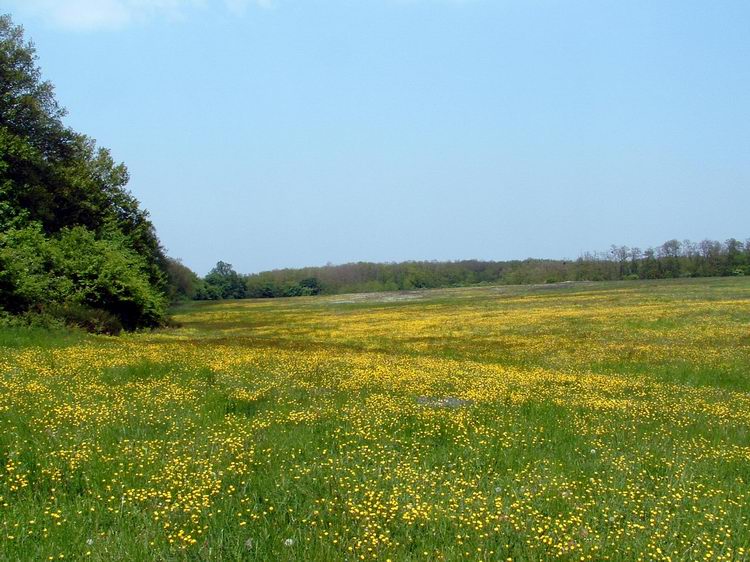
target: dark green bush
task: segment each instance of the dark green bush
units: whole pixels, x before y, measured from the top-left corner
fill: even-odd
[[[159,325],[164,317],[166,302],[164,294],[150,282],[148,263],[128,246],[126,238],[118,232],[112,233],[109,238],[99,238],[93,232],[81,227],[65,229],[56,236],[45,236],[39,224],[33,223],[27,227],[9,230],[0,234],[0,306],[11,313],[43,313],[56,307],[81,307],[101,313],[80,313],[78,319],[82,327],[107,332],[117,329],[103,313],[115,318],[127,329]]]
[[[92,308],[76,303],[66,303],[61,305],[53,305],[47,308],[47,314],[54,318],[58,318],[68,326],[78,327],[92,333],[112,335],[119,335],[123,329],[123,325],[117,317],[105,310]]]

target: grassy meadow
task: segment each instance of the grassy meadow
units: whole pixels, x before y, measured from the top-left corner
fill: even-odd
[[[750,560],[750,278],[452,289],[404,293],[192,303],[174,311],[179,328],[111,337],[12,329],[0,330],[0,560],[553,560]]]

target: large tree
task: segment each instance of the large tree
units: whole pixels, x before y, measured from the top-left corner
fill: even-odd
[[[0,16],[0,261],[0,308],[17,310],[24,302],[26,307],[44,305],[44,297],[51,301],[70,300],[105,309],[123,318],[129,326],[155,323],[163,310],[157,297],[166,293],[168,280],[166,257],[146,212],[126,188],[129,178],[125,164],[116,163],[107,149],[97,147],[94,140],[67,127],[63,122],[65,111],[56,100],[53,86],[42,78],[34,45],[25,39],[23,29],[6,16]],[[34,275],[59,276],[64,270],[70,283],[54,284],[66,287],[64,294],[54,291],[32,303],[19,296],[20,286],[27,281],[18,277],[28,270],[17,266],[21,255],[14,250],[13,244],[29,244],[36,241],[40,255],[45,254],[41,246],[55,248],[63,242],[86,245],[79,250],[83,256],[95,246],[108,255],[107,259],[93,261],[95,268],[114,263],[113,253],[120,253],[120,263],[127,263],[133,271],[122,279],[112,279],[113,283],[134,283],[132,290],[116,291],[105,299],[85,297],[84,277],[58,260],[65,260],[65,253],[54,253],[58,262],[51,258],[33,269]],[[143,300],[132,296],[142,293],[145,286],[154,294]],[[149,303],[146,310],[137,311],[136,301]]]
[[[220,260],[205,278],[208,294],[202,298],[211,298],[234,299],[245,298],[246,294],[246,287],[244,282],[240,275],[234,270],[231,264],[221,261]]]

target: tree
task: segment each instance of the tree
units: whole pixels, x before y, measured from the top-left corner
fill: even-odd
[[[246,287],[244,282],[237,272],[233,268],[231,264],[221,261],[219,261],[213,269],[209,273],[204,280],[208,286],[215,288],[214,294],[218,295],[221,299],[240,299],[246,297]]]
[[[169,281],[169,296],[171,301],[176,301],[195,298],[197,293],[203,284],[203,281],[189,268],[183,264],[179,259],[167,258],[167,273]]]
[[[619,271],[619,277],[621,278],[625,276],[628,272],[626,271],[627,267],[627,262],[628,258],[631,254],[630,249],[626,246],[621,246],[619,247],[613,244],[610,249],[610,253],[613,259],[618,263]]]
[[[682,245],[680,241],[673,239],[666,242],[659,247],[658,251],[658,255],[662,263],[662,270],[665,277],[678,277],[680,272],[679,258]]]
[[[102,310],[118,318],[124,327],[131,329],[141,326],[154,326],[159,324],[164,314],[166,303],[164,295],[150,283],[145,259],[129,248],[123,235],[107,239],[97,239],[93,232],[83,227],[66,228],[56,237],[45,236],[38,222],[21,229],[12,229],[0,235],[0,281],[2,302],[6,310],[13,313],[35,310],[39,312],[52,311],[64,312],[71,305],[93,310]]]
[[[300,287],[302,287],[304,291],[304,294],[315,295],[320,294],[322,289],[319,280],[315,277],[309,277],[302,279],[299,283]]]
[[[129,177],[125,164],[115,162],[108,150],[96,146],[94,140],[65,126],[62,120],[66,112],[55,99],[53,86],[42,78],[33,44],[25,40],[22,28],[13,24],[9,16],[0,16],[0,228],[3,271],[0,275],[0,308],[19,313],[48,305],[65,303],[97,308],[118,316],[126,327],[157,324],[164,314],[163,297],[168,290],[167,259],[146,212],[126,188]],[[23,251],[39,251],[37,256],[25,256]]]
[[[731,275],[744,274],[745,259],[743,252],[743,246],[741,242],[733,237],[724,242],[726,261],[723,273],[725,275]]]
[[[656,258],[656,253],[653,248],[649,248],[644,251],[640,267],[640,278],[651,279],[661,278],[662,276],[659,262]]]

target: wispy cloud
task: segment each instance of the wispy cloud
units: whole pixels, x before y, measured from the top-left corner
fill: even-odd
[[[192,9],[218,7],[234,14],[242,14],[250,7],[271,8],[274,0],[0,0],[0,12],[9,10],[13,13],[42,19],[51,25],[73,30],[119,29],[135,22],[142,21],[157,17],[175,20],[184,18]]]
[[[107,30],[124,28],[130,24],[158,18],[170,20],[181,20],[198,9],[219,9],[238,16],[245,14],[249,8],[270,9],[283,0],[0,0],[0,14],[10,11],[12,14],[40,19],[52,26],[70,30]],[[482,0],[382,0],[395,4],[412,4],[425,3],[461,5],[477,2]]]

